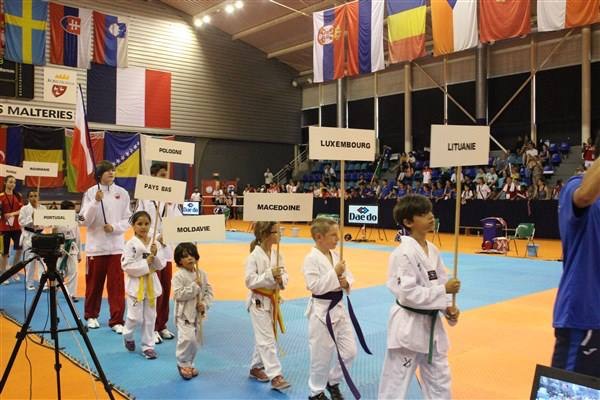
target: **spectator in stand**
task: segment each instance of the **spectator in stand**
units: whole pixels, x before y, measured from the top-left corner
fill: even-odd
[[[317,186],[314,186],[313,189],[313,194],[315,198],[317,198],[321,196],[321,185]]]
[[[560,179],[558,179],[555,185],[552,190],[551,197],[552,200],[558,200],[560,196],[560,193],[563,187],[563,181]]]
[[[407,159],[407,162],[410,164],[408,165],[414,166],[416,162],[416,158],[414,152],[409,152]]]
[[[491,191],[489,187],[484,181],[484,179],[480,177],[476,180],[477,184],[475,188],[475,195],[477,199],[482,200],[486,200],[490,197]]]
[[[448,200],[452,198],[454,189],[453,187],[453,183],[450,181],[446,181],[445,184],[443,194],[443,200]]]
[[[220,181],[217,181],[215,186],[215,190],[213,192],[214,200],[214,204],[217,205],[225,205],[226,203],[225,195],[223,190],[220,185]]]
[[[339,197],[339,191],[336,185],[332,185],[330,191],[330,197],[336,198]]]
[[[358,190],[356,188],[352,188],[351,190],[350,188],[350,199],[356,199],[360,198],[359,195]]]
[[[484,168],[478,168],[477,173],[475,177],[475,182],[480,178],[485,179],[486,175]]]
[[[273,173],[269,170],[271,169],[267,168],[264,174],[264,181],[266,186],[268,187],[273,181]]]
[[[404,165],[404,164],[408,163],[408,157],[406,153],[404,152],[402,152],[400,157],[399,159],[399,163],[400,165]]]
[[[498,179],[498,176],[496,172],[496,168],[492,166],[487,174],[486,172],[485,181],[490,188],[496,187]]]
[[[397,197],[400,198],[406,195],[407,194],[407,190],[406,186],[403,182],[399,182],[398,188],[397,191]]]
[[[430,199],[432,198],[432,193],[431,186],[428,184],[423,184],[422,189],[422,195]]]
[[[437,181],[435,184],[435,188],[432,192],[432,197],[436,202],[444,198],[444,188],[442,187],[442,183],[441,181]]]
[[[413,189],[413,193],[422,195],[423,193],[423,188],[420,181],[415,181],[414,184]]]
[[[530,166],[532,182],[534,182],[534,183],[543,178],[543,167],[541,161],[538,157],[533,157],[530,162]]]
[[[326,164],[324,169],[323,172],[323,180],[328,184],[334,182],[335,182],[336,174],[334,169],[331,164]]]
[[[422,177],[423,175],[422,181],[423,185],[427,185],[425,184],[431,185],[432,181],[432,169],[431,169],[428,164],[423,170],[422,173]]]
[[[456,184],[457,180],[456,171],[455,169],[452,173],[452,174],[450,179],[451,183]],[[460,175],[461,182],[464,182],[464,175],[461,170],[461,177]]]
[[[549,162],[550,156],[549,148],[547,144],[545,143],[542,144],[542,149],[539,153],[538,157],[542,165],[546,165]]]
[[[508,166],[508,155],[506,152],[502,152],[500,156],[494,160],[494,166],[491,168],[494,168],[498,175],[506,176],[505,175],[505,171]],[[488,185],[490,184],[488,179]]]
[[[510,176],[514,182],[520,180],[521,176],[520,178],[519,168],[515,165],[512,165],[511,170]]]
[[[520,154],[521,153],[525,143],[524,137],[518,135],[515,146],[513,149],[513,153],[518,154]]]
[[[407,163],[405,170],[405,179],[404,181],[408,183],[411,183],[413,179],[415,170],[414,170],[413,166],[409,163]]]
[[[462,189],[461,198],[461,203],[464,204],[469,200],[471,200],[475,198],[475,194],[473,189],[474,189],[472,185],[465,185],[463,191]]]
[[[533,196],[534,199],[539,200],[546,200],[550,199],[550,194],[545,182],[542,178],[538,178],[536,182],[534,195]]]
[[[587,170],[593,163],[595,159],[595,147],[592,138],[588,138],[588,139],[587,143],[583,143],[582,148],[582,157],[584,161],[584,168]]]
[[[190,196],[190,200],[193,201],[202,201],[202,196],[200,192],[198,187],[194,187],[192,194]]]
[[[405,176],[405,168],[404,164],[401,164],[399,170],[399,172],[396,179],[399,182],[404,182]]]
[[[531,141],[530,141],[525,145],[525,150],[523,156],[523,162],[526,166],[530,161],[530,160],[538,157],[538,151],[535,147],[535,144]]]
[[[507,159],[507,163],[510,165],[518,165],[522,164],[522,158],[520,154],[514,153],[510,153],[510,154]],[[505,176],[507,176],[507,173],[511,172],[507,169]]]
[[[507,176],[503,187],[502,190],[503,195],[500,196],[501,199],[512,200],[516,198],[518,190],[519,190],[518,180],[514,180],[510,175],[508,178]]]

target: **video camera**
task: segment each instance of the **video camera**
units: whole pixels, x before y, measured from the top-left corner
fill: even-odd
[[[32,246],[31,251],[41,257],[57,257],[61,255],[61,246],[65,244],[65,238],[64,234],[60,233],[53,233],[51,234],[35,234],[32,238]]]

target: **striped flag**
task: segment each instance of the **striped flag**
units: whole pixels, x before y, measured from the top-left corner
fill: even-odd
[[[579,26],[590,25],[599,21],[600,0],[537,0],[537,15],[538,31],[542,32],[547,31],[552,31],[576,27]]]
[[[89,121],[104,123],[138,127],[171,128],[171,73],[146,69],[137,67],[123,68],[116,68],[92,63],[92,67],[88,72],[87,83],[88,117]]]
[[[389,59],[390,63],[396,63],[404,61],[411,61],[425,55],[426,4],[425,0],[388,0],[387,4],[388,12],[388,37]]]
[[[345,58],[344,35],[346,27],[346,7],[343,5],[338,7],[318,12],[313,13],[313,26],[314,30],[313,34],[314,38],[313,43],[313,66],[314,82],[318,83],[325,81],[342,78],[345,74],[344,68]]]
[[[434,55],[438,56],[460,51],[477,46],[478,42],[477,5],[477,0],[431,0],[431,12],[433,37]]]
[[[128,60],[128,36],[129,18],[107,15],[93,10],[94,26],[94,53],[93,62],[99,64],[105,64],[114,67],[119,67],[123,68],[127,67]]]
[[[50,63],[60,65],[89,69],[91,56],[91,35],[92,11],[88,9],[70,7],[54,3],[50,3],[49,9],[50,19]]]
[[[480,33],[480,40],[485,43],[505,39],[522,36],[530,33],[530,0],[486,0],[479,3]]]
[[[366,73],[371,73],[385,68],[383,49],[383,32],[384,4],[383,0],[359,0],[358,2],[348,3],[346,6],[347,17],[348,45],[347,75],[351,76]]]

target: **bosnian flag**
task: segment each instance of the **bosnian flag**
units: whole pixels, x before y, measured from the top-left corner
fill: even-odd
[[[88,9],[69,7],[54,3],[49,3],[50,25],[50,63],[55,64],[81,68],[89,69],[90,65],[91,51],[90,47],[91,41],[91,33],[92,11]]]
[[[344,68],[345,58],[344,39],[346,10],[346,6],[344,5],[338,7],[318,12],[313,13],[314,40],[313,41],[313,64],[314,82],[318,83],[325,81],[342,78],[345,74]]]
[[[537,14],[538,32],[550,31],[566,29],[586,25],[590,25],[599,21],[599,14],[600,0],[537,0]]]
[[[384,69],[383,31],[384,11],[384,0],[359,0],[358,2],[348,3],[346,6],[346,17],[348,36],[348,54],[347,75],[351,76],[366,73],[370,73]]]
[[[171,128],[171,73],[135,67],[123,68],[117,68],[92,63],[91,69],[88,71],[87,80],[88,117],[90,121],[111,124],[140,127]]]
[[[107,15],[93,10],[94,24],[94,53],[93,62],[99,64],[105,64],[114,67],[119,67],[123,68],[127,67],[128,39],[128,32],[129,22],[128,18]]]
[[[89,187],[88,181],[90,176],[94,171],[94,161],[92,157],[92,151],[90,150],[91,142],[89,135],[89,130],[84,105],[81,86],[79,86],[76,95],[75,124],[73,132],[73,137],[71,153],[71,164],[75,166],[76,174],[77,189],[83,191],[82,187]]]

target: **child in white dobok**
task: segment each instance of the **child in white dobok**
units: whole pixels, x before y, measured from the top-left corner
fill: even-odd
[[[410,236],[402,236],[400,245],[390,255],[387,286],[395,297],[395,301],[390,310],[388,323],[387,348],[379,386],[379,399],[406,399],[410,382],[418,366],[422,380],[421,385],[424,399],[451,399],[451,380],[447,354],[449,342],[441,320],[442,314],[452,326],[458,322],[459,310],[451,305],[451,294],[458,293],[461,284],[456,278],[448,279],[445,266],[436,247],[426,240],[426,235],[434,229],[434,219],[431,202],[425,197],[420,195],[408,195],[399,200],[393,211],[395,221],[402,224],[410,230]]]
[[[35,190],[30,190],[27,195],[28,200],[28,204],[22,207],[19,213],[18,221],[22,229],[22,233],[20,239],[21,245],[23,249],[23,258],[26,259],[35,255],[31,252],[32,240],[33,236],[43,232],[44,228],[45,227],[34,225],[34,214],[36,210],[45,209],[47,208],[39,202],[39,193]],[[41,265],[39,261],[35,260],[27,264],[26,269],[26,284],[27,290],[34,290],[35,286],[34,282],[39,280],[40,275],[41,277]]]
[[[123,331],[123,337],[126,350],[135,351],[134,331],[136,327],[141,326],[141,345],[143,354],[146,359],[156,359],[157,355],[154,349],[155,344],[154,337],[154,326],[156,318],[156,298],[161,295],[162,289],[156,271],[162,269],[166,264],[163,255],[158,253],[157,246],[151,239],[149,235],[151,219],[147,211],[138,211],[132,215],[130,221],[134,231],[134,236],[126,243],[121,262],[122,268],[126,275],[126,281],[125,285],[127,309],[125,325]]]
[[[175,304],[175,319],[177,330],[176,358],[179,372],[183,379],[188,380],[199,375],[198,370],[194,367],[194,363],[198,348],[202,343],[202,325],[213,298],[212,287],[208,282],[206,273],[198,268],[197,263],[200,257],[196,245],[192,243],[187,242],[178,244],[174,251],[174,260],[178,268],[173,277],[172,281],[173,297]]]
[[[65,237],[64,252],[57,262],[57,268],[62,274],[67,291],[73,302],[79,301],[76,296],[77,292],[78,270],[78,264],[81,260],[81,254],[80,233],[79,226],[76,221],[76,224],[71,226],[59,226],[53,229],[55,233],[62,233]],[[75,210],[75,204],[70,201],[66,200],[60,203],[60,210]]]

